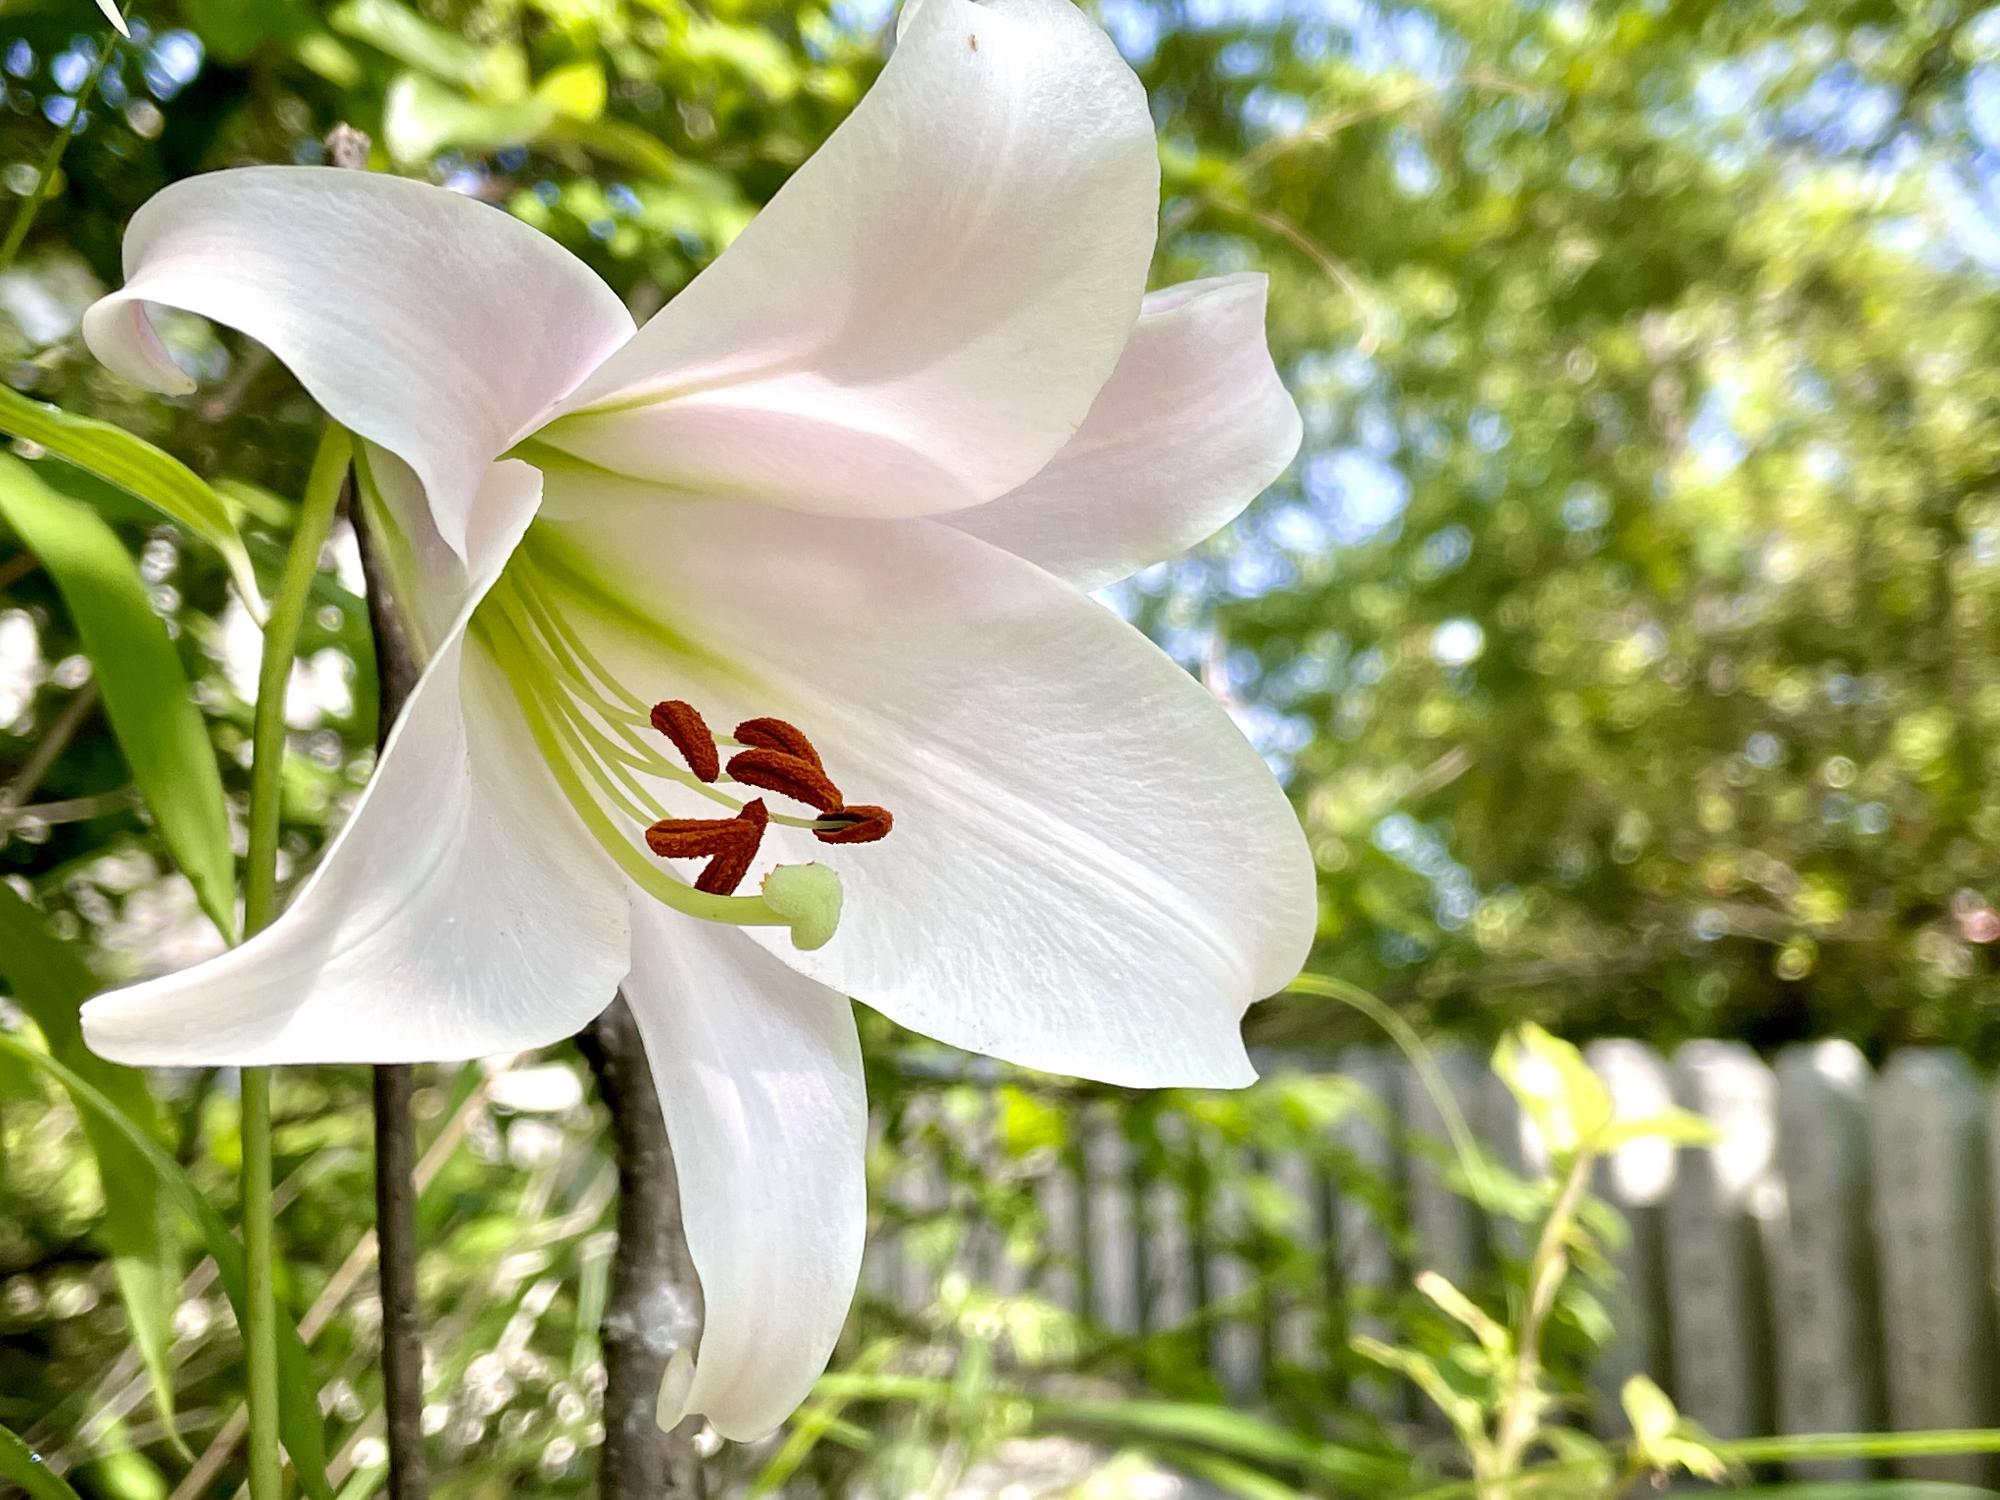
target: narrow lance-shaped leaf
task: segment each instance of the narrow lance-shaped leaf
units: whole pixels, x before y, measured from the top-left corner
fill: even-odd
[[[157,1182],[196,1224],[240,1323],[246,1292],[246,1269],[242,1247],[220,1214],[200,1192],[172,1156],[135,1124],[98,1088],[61,1063],[26,1046],[14,1038],[0,1032],[0,1052],[19,1058],[49,1074],[68,1091],[79,1110],[113,1129],[142,1155]],[[286,1316],[278,1320],[281,1436],[303,1487],[312,1500],[333,1500],[325,1469],[324,1435],[317,1403],[317,1390],[296,1325]]]
[[[111,527],[88,506],[57,492],[34,468],[17,459],[0,454],[0,515],[50,574],[68,606],[93,667],[114,734],[169,852],[189,879],[202,906],[226,936],[234,933],[234,865],[222,786],[214,754],[180,660],[128,552]]]
[[[0,1426],[0,1479],[18,1487],[29,1500],[79,1500],[75,1490],[61,1477],[50,1471],[39,1455],[11,1430]]]
[[[176,1247],[152,1172],[138,1151],[118,1132],[86,1114],[82,1126],[101,1178],[105,1207],[98,1234],[111,1254],[131,1333],[162,1415],[171,1418],[174,1408],[168,1356],[179,1269]],[[141,1128],[157,1139],[163,1131],[162,1115],[141,1072],[111,1064],[87,1051],[76,1018],[81,1005],[98,987],[76,953],[49,932],[38,914],[5,883],[0,883],[0,983],[41,1031],[52,1053],[102,1092]]]
[[[212,487],[170,454],[113,424],[37,402],[0,383],[0,430],[31,441],[82,469],[134,495],[218,550],[246,607],[261,618],[261,597],[244,543],[226,504]]]

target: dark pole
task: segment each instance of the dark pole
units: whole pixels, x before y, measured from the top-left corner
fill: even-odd
[[[600,1500],[705,1500],[704,1462],[694,1440],[699,1422],[687,1420],[669,1434],[656,1421],[658,1391],[669,1359],[680,1349],[691,1349],[701,1322],[700,1292],[682,1227],[677,1177],[658,1099],[637,1027],[622,995],[577,1039],[611,1118],[620,1182],[617,1245],[601,1334],[606,1373]]]
[[[373,1111],[379,1296],[382,1310],[381,1347],[390,1500],[426,1500],[429,1489],[422,1420],[424,1401],[424,1355],[416,1273],[414,1081],[412,1066],[399,1064],[373,1068]],[[362,562],[378,678],[378,751],[384,744],[421,671],[403,624],[381,553],[350,481],[348,507]],[[343,125],[327,138],[328,159],[337,167],[367,170],[368,138]]]

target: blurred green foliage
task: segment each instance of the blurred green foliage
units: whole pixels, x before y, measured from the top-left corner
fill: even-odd
[[[1255,254],[1277,277],[1272,328],[1310,422],[1307,449],[1289,485],[1211,556],[1140,583],[1151,614],[1249,705],[1290,762],[1324,871],[1323,962],[1401,1004],[1492,1033],[1525,1011],[1574,1031],[1745,1035],[1764,1043],[1829,1031],[1876,1046],[1923,1037],[1992,1054],[1999,691],[1994,629],[2000,441],[1990,107],[2000,16],[1968,6],[1637,4],[1447,5],[1386,10],[1358,45],[1333,26],[1294,22],[1246,36],[1200,27],[1161,36],[1150,72],[1167,120],[1169,269]],[[1270,1034],[1311,1035],[1319,1016],[1266,1010]]]
[[[1999,13],[1965,4],[1295,0],[1103,0],[1101,14],[1151,90],[1166,186],[1157,280],[1255,267],[1272,274],[1271,340],[1308,420],[1300,463],[1231,534],[1111,596],[1228,699],[1293,787],[1323,874],[1319,968],[1375,990],[1427,1025],[1491,1036],[1524,1015],[1566,1031],[1946,1041],[2000,1058],[1991,952],[2000,935],[2000,643],[1990,605],[2000,564]],[[120,226],[162,184],[225,164],[322,160],[325,132],[347,122],[373,137],[376,166],[446,182],[554,234],[646,313],[716,254],[866,90],[893,24],[880,0],[171,0],[141,1],[16,268],[0,274],[0,371],[11,388],[158,442],[212,488],[263,577],[276,572],[319,418],[284,370],[232,335],[200,343],[201,393],[177,403],[143,397],[95,368],[74,333],[80,308],[117,277]],[[1032,1264],[1055,1254],[1031,1190],[1077,1146],[1072,1095],[916,1084],[885,1061],[908,1043],[871,1019],[882,1183],[949,1137],[936,1122],[1002,1104],[1001,1155],[945,1154],[949,1190],[928,1231],[952,1273],[922,1320],[863,1303],[847,1376],[932,1382],[931,1390],[835,1385],[763,1462],[853,1494],[1049,1425],[1094,1438],[1112,1477],[1163,1453],[1236,1494],[1331,1482],[1326,1463],[1405,1464],[1364,1425],[1323,1449],[1327,1383],[1278,1381],[1277,1423],[1227,1430],[1199,1332],[1122,1344],[1028,1296],[1000,1296],[954,1259],[972,1226],[998,1231]],[[425,1295],[440,1357],[433,1439],[455,1494],[583,1494],[589,1483],[613,1171],[567,1052],[547,1073],[434,1072],[423,1094],[425,1140],[446,1142],[422,1205]],[[81,1124],[41,1079],[0,1059],[0,1421],[58,1454],[87,1496],[193,1500],[138,1351],[167,1366],[192,1448],[225,1430],[240,1393],[233,1328],[212,1277],[165,1234],[110,1216]],[[105,982],[192,959],[220,941],[168,857],[177,825],[215,846],[215,788],[171,809],[92,662],[89,618],[12,523],[0,524],[0,872],[24,914]],[[366,1278],[353,1267],[370,1193],[361,1073],[287,1072],[278,1098],[287,1300],[324,1382],[336,1482],[367,1490],[376,1396]],[[107,481],[22,448],[35,484],[106,519],[127,551],[221,768],[220,806],[240,850],[256,628],[230,598],[228,561]],[[1387,1189],[1323,1146],[1335,1100],[1283,1083],[1231,1098],[1121,1105],[1133,1143],[1251,1206],[1238,1252],[1277,1303],[1318,1282],[1260,1152],[1310,1148],[1340,1189],[1396,1218]],[[327,555],[292,689],[283,858],[288,879],[306,870],[373,764],[374,667],[350,549]],[[19,206],[102,40],[87,0],[11,0],[0,20],[0,218]],[[195,1072],[131,1096],[211,1201],[229,1203],[237,1142],[226,1078]],[[1259,1040],[1326,1047],[1359,1034],[1320,1000],[1290,996],[1252,1013]],[[1452,1353],[1451,1322],[1414,1293],[1368,1311],[1428,1359]],[[1000,1358],[1094,1383],[1067,1405],[1005,1394]],[[1582,1290],[1550,1330],[1560,1379],[1595,1327]],[[61,1056],[68,1040],[41,1016],[14,946],[0,982]],[[1193,1108],[1204,1130],[1170,1151],[1150,1128],[1160,1108]],[[180,1295],[133,1300],[134,1254]],[[1089,1406],[1134,1385],[1180,1405]],[[226,534],[200,488],[182,488],[210,535]]]

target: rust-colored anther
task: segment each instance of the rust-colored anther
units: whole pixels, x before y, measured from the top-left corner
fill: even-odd
[[[881,806],[855,804],[824,814],[816,821],[822,825],[813,830],[815,839],[828,844],[854,844],[878,841],[887,836],[893,828],[893,815]]]
[[[665,819],[646,829],[645,838],[650,849],[661,858],[708,858],[708,862],[695,882],[695,888],[708,894],[732,894],[747,874],[755,858],[768,822],[768,811],[761,799],[749,801],[734,817],[711,819]]]
[[[757,717],[738,724],[734,731],[734,738],[746,746],[778,751],[798,758],[823,769],[823,761],[813,744],[803,731],[786,721],[772,717]]]
[[[671,742],[695,776],[704,783],[717,781],[721,770],[719,752],[713,735],[699,711],[685,701],[670,700],[656,703],[651,710],[650,719],[653,727]]]
[[[773,792],[824,812],[837,811],[843,804],[842,794],[823,769],[813,762],[787,752],[765,748],[752,748],[736,752],[727,763],[728,774],[736,781]]]

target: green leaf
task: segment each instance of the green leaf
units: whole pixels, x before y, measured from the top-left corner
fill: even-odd
[[[442,83],[414,72],[401,73],[389,86],[384,103],[384,143],[394,161],[406,165],[423,164],[448,147],[482,152],[547,138],[569,140],[607,157],[658,175],[671,174],[676,163],[671,154],[644,135],[601,118],[608,96],[603,70],[594,63],[576,63],[553,70],[540,81],[529,96],[499,100],[469,98]],[[651,147],[649,151],[635,142],[634,136]]]
[[[1677,1469],[1717,1483],[1727,1477],[1727,1464],[1700,1426],[1682,1418],[1670,1398],[1650,1379],[1642,1375],[1629,1378],[1621,1390],[1621,1403],[1633,1431],[1633,1452],[1640,1461],[1658,1472],[1669,1473]]]
[[[1523,1023],[1504,1036],[1494,1054],[1493,1067],[1534,1123],[1551,1154],[1565,1155],[1594,1142],[1614,1118],[1609,1092],[1575,1047],[1532,1023]]]
[[[1612,1121],[1600,1133],[1595,1144],[1600,1151],[1609,1151],[1634,1141],[1652,1139],[1683,1146],[1710,1146],[1718,1143],[1719,1131],[1713,1123],[1689,1110],[1672,1108],[1650,1116]]]
[[[392,158],[400,164],[421,164],[449,146],[470,151],[489,151],[534,140],[556,117],[555,106],[537,97],[502,103],[478,102],[418,73],[403,73],[389,86],[384,105],[384,142]]]
[[[487,85],[496,71],[487,51],[460,36],[456,31],[437,25],[396,0],[347,0],[328,13],[328,23],[336,32],[371,45],[426,74],[478,89]]]
[[[0,1478],[18,1487],[29,1500],[79,1500],[76,1491],[59,1476],[50,1471],[39,1456],[11,1430],[0,1425]]]
[[[542,128],[542,140],[568,140],[615,166],[623,166],[660,182],[675,182],[689,175],[685,163],[649,133],[623,120],[581,120],[572,116],[557,116]]]
[[[766,28],[707,19],[697,16],[689,18],[678,48],[692,60],[722,65],[738,74],[768,100],[781,103],[796,94],[802,78],[799,63],[787,46]]]
[[[227,506],[215,490],[181,462],[157,447],[113,424],[75,414],[30,399],[0,383],[0,429],[33,442],[57,456],[139,498],[217,549],[224,559],[239,594],[253,613],[261,615],[261,597],[242,538]]]
[[[28,463],[0,454],[0,514],[50,574],[68,606],[93,667],[112,728],[165,845],[191,883],[202,906],[226,937],[235,933],[234,864],[224,797],[215,755],[177,653],[129,554],[111,527],[88,506],[57,492]]]
[[[2000,1453],[2000,1429],[1947,1429],[1881,1433],[1808,1434],[1762,1438],[1715,1440],[1711,1446],[1729,1462],[1748,1464],[1772,1462],[1790,1463],[1847,1458],[1896,1459],[1953,1455]]]
[[[1030,1395],[996,1388],[993,1401],[1020,1400],[1030,1408],[1035,1425],[1087,1430],[1127,1441],[1173,1442],[1213,1449],[1251,1462],[1294,1468],[1315,1480],[1376,1493],[1401,1487],[1411,1477],[1408,1459],[1301,1435],[1253,1414],[1207,1403],[1156,1399],[1099,1399]],[[845,1372],[823,1375],[814,1388],[816,1397],[909,1402],[940,1407],[951,1400],[951,1384],[933,1377]]]
[[[114,1130],[141,1155],[155,1180],[197,1226],[241,1325],[246,1288],[246,1270],[242,1247],[220,1214],[198,1190],[178,1163],[99,1088],[54,1058],[35,1051],[14,1038],[0,1032],[0,1051],[21,1059],[49,1074],[67,1090],[79,1109]],[[317,1384],[312,1378],[304,1346],[290,1317],[279,1317],[280,1431],[302,1487],[313,1500],[332,1500],[326,1473],[324,1435],[317,1403]]]
[[[1199,1450],[1167,1447],[1160,1454],[1164,1461],[1226,1495],[1236,1496],[1240,1500],[1303,1500],[1305,1492],[1239,1462]]]
[[[1436,1407],[1462,1439],[1478,1430],[1483,1418],[1483,1409],[1476,1398],[1455,1389],[1438,1361],[1418,1351],[1388,1344],[1372,1337],[1359,1336],[1350,1340],[1349,1347],[1357,1354],[1404,1376]]]
[[[1476,1336],[1483,1348],[1496,1357],[1504,1357],[1512,1352],[1512,1336],[1508,1330],[1480,1308],[1439,1272],[1426,1270],[1415,1278],[1416,1289],[1446,1314],[1463,1325]]]
[[[1621,1392],[1621,1403],[1636,1440],[1644,1448],[1649,1448],[1672,1433],[1681,1419],[1676,1407],[1656,1383],[1646,1376],[1638,1375],[1626,1380]]]
[[[578,61],[555,68],[541,78],[533,88],[534,97],[551,108],[556,115],[583,121],[594,121],[601,117],[608,102],[608,87],[603,68],[593,61]]]
[[[172,1314],[178,1295],[179,1265],[176,1243],[149,1166],[121,1134],[86,1115],[82,1125],[99,1173],[105,1207],[97,1233],[110,1254],[133,1341],[147,1373],[154,1399],[163,1417],[171,1419],[174,1409],[169,1356]],[[165,1122],[143,1074],[100,1059],[85,1047],[78,1022],[79,1006],[99,987],[76,953],[48,931],[39,914],[6,884],[0,881],[0,982],[42,1033],[52,1054],[88,1081],[155,1140],[164,1138]]]

